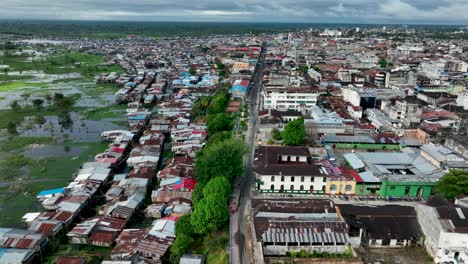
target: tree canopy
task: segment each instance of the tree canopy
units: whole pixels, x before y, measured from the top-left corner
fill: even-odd
[[[205,186],[211,178],[222,176],[227,177],[231,182],[243,172],[243,156],[246,152],[246,148],[244,143],[237,139],[229,139],[223,141],[212,143],[211,145],[207,145],[201,152],[197,153],[196,170],[196,177],[200,186]]]
[[[194,240],[193,238],[184,234],[180,235],[177,235],[175,240],[171,247],[171,263],[179,263],[181,256],[189,250]]]
[[[225,89],[221,89],[223,90],[218,90],[216,94],[212,97],[210,102],[206,109],[207,114],[213,114],[224,113],[227,105],[229,101],[230,96],[227,90]]]
[[[233,122],[231,117],[225,113],[220,113],[216,114],[207,116],[207,129],[209,134],[214,134],[223,131],[228,131],[232,130],[233,126]]]
[[[231,191],[231,184],[227,178],[223,176],[221,177],[216,177],[211,179],[206,185],[203,189],[203,193],[205,197],[206,197],[212,194],[221,194],[225,199],[229,199],[229,198]]]
[[[210,134],[207,141],[206,140],[206,145],[210,145],[214,143],[226,140],[232,138],[232,132],[230,131],[222,131],[214,134]]]
[[[196,205],[191,218],[191,222],[193,226],[195,231],[200,234],[206,234],[212,231],[222,228],[227,222],[229,218],[229,214],[227,202],[227,199],[224,198],[222,194],[216,193],[209,195],[205,197]]]
[[[381,68],[385,68],[386,67],[388,63],[387,63],[386,59],[382,58],[378,61],[378,65],[379,64]]]
[[[272,138],[276,140],[280,140],[282,139],[281,134],[281,133],[277,128],[273,128],[271,131]]]
[[[437,183],[435,187],[436,193],[442,195],[448,199],[453,199],[460,195],[468,194],[468,172],[460,170],[451,170],[443,176]]]
[[[191,216],[190,214],[186,214],[186,215],[181,216],[178,220],[175,225],[175,232],[176,236],[184,235],[191,236],[195,233],[192,226],[191,221]]]
[[[289,145],[299,145],[303,144],[304,139],[305,135],[304,120],[303,118],[299,118],[299,119],[292,121],[289,122],[285,127],[281,135],[284,144]]]

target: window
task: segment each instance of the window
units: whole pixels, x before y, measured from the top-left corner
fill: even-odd
[[[291,176],[291,182],[294,182],[295,178],[294,176]]]
[[[300,185],[300,190],[303,191],[304,189],[304,185]]]
[[[350,185],[346,185],[345,187],[345,191],[349,191],[348,192],[352,190],[352,186]]]
[[[314,182],[314,177],[309,178],[311,179],[311,182]]]
[[[281,182],[284,182],[284,178],[285,180],[284,176],[281,176]]]
[[[301,182],[304,182],[305,181],[305,177],[303,175],[301,178]]]
[[[271,176],[271,182],[274,182],[275,178],[274,176]]]
[[[395,187],[393,186],[389,188],[391,189],[389,190],[395,190]]]
[[[337,187],[334,183],[333,185],[330,186],[330,191],[336,191]]]
[[[281,185],[280,190],[280,192],[284,192],[284,185]]]
[[[270,188],[271,191],[274,191],[274,185],[272,184]]]
[[[294,189],[294,185],[291,185],[290,188],[291,191],[295,190]]]

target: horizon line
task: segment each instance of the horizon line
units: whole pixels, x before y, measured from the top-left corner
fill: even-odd
[[[406,23],[402,22],[394,22],[396,23],[388,22],[332,22],[328,21],[318,22],[306,22],[284,21],[214,21],[195,20],[191,21],[169,20],[103,20],[71,19],[36,18],[4,18],[0,17],[0,22],[8,21],[15,22],[78,22],[110,23],[117,23],[121,22],[130,23],[180,23],[184,24],[197,23],[204,23],[208,24],[212,23],[221,24],[263,24],[306,25],[320,24],[341,25],[368,25],[401,26],[405,25],[410,26],[457,26],[466,27],[468,24],[439,23],[429,22],[410,22]]]

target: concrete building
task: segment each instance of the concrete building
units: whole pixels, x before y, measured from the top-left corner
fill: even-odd
[[[468,260],[468,208],[452,204],[446,201],[432,197],[426,204],[420,204],[416,207],[419,223],[425,236],[425,246],[428,253],[434,258],[434,262],[437,263],[452,261],[452,263],[466,263]]]
[[[382,197],[422,197],[426,198],[431,196],[435,184],[443,175],[445,171],[432,164],[432,162],[423,156],[418,149],[407,148],[405,153],[385,152],[357,152],[344,155],[347,162],[355,169],[362,171],[360,175],[370,174],[371,178],[375,177],[380,180],[380,188],[376,188],[373,193]],[[361,187],[357,184],[357,190]]]
[[[464,110],[468,110],[468,92],[464,92],[464,93],[459,94],[456,101],[457,105],[458,106],[462,106]]]
[[[460,60],[451,60],[446,62],[444,69],[447,72],[467,72],[468,68],[468,63],[465,62]]]
[[[342,88],[343,100],[346,102],[348,102],[354,106],[359,106],[363,108],[363,110],[365,110],[369,108],[374,108],[376,103],[376,94],[372,91],[363,91],[352,88]]]
[[[254,170],[256,178],[256,189],[261,192],[266,193],[289,193],[294,194],[325,193],[326,175],[320,165],[317,165],[312,162],[311,156],[307,147],[291,147],[269,146],[260,146],[255,149],[254,166]]]
[[[338,205],[341,214],[349,226],[349,232],[350,240],[354,242],[352,246],[356,247],[361,244],[367,247],[376,248],[397,248],[421,245],[423,240],[423,235],[418,224],[416,212],[413,207],[396,205],[370,206],[362,206],[346,204]]]
[[[253,219],[256,239],[260,242],[264,256],[283,256],[290,252],[297,252],[304,251],[308,253],[317,252],[340,253],[346,253],[350,244],[348,233],[348,227],[336,210],[333,202],[326,200],[301,200],[297,199],[291,200],[266,200],[254,199],[252,202]]]
[[[416,97],[410,96],[403,99],[396,100],[395,105],[391,106],[389,111],[389,115],[390,119],[400,121],[405,127],[409,127],[412,124],[419,124],[421,121],[422,110],[423,108],[421,102]]]
[[[264,109],[275,109],[283,111],[290,110],[294,110],[305,109],[310,107],[316,105],[317,100],[319,93],[317,89],[310,87],[295,87],[273,86],[267,85],[263,87],[261,94],[263,102],[262,103]]]

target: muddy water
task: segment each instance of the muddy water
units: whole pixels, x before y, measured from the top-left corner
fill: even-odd
[[[69,147],[49,145],[32,145],[22,153],[26,156],[26,157],[37,160],[44,158],[63,157],[76,157],[80,155],[82,151],[82,147]]]
[[[123,129],[124,127],[115,124],[108,121],[103,121],[81,120],[79,114],[71,112],[70,116],[72,123],[68,126],[65,127],[60,124],[60,120],[58,116],[45,116],[46,121],[44,125],[35,124],[34,118],[25,118],[25,120],[17,129],[21,136],[51,137],[55,138],[59,141],[69,140],[73,142],[93,142],[100,141],[100,133],[106,130]]]

